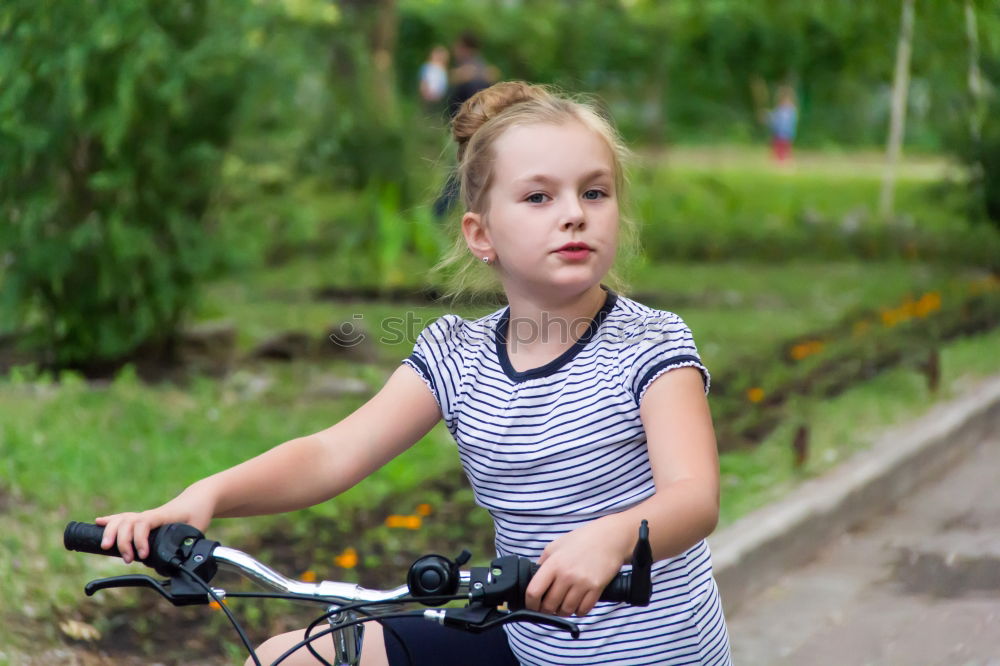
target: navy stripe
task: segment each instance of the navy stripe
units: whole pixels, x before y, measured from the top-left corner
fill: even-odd
[[[646,371],[641,380],[636,384],[634,392],[634,397],[637,403],[647,385],[653,378],[658,373],[667,368],[678,367],[685,363],[694,363],[700,365],[700,360],[697,356],[689,355],[681,355],[665,360],[656,363]],[[703,379],[707,387],[708,380],[704,372],[702,371]]]
[[[414,368],[428,383],[433,392],[438,393],[434,384],[433,374],[428,369],[427,365],[421,357],[414,353],[404,361],[411,364],[411,367],[415,366]]]

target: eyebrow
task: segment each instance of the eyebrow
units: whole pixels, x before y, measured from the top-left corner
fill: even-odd
[[[514,184],[525,184],[534,182],[549,183],[553,183],[557,180],[544,174],[535,174],[523,177],[514,179]],[[584,176],[583,181],[589,181],[604,176],[611,177],[611,170],[602,167],[589,173]]]

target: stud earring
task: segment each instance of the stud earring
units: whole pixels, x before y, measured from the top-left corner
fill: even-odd
[[[490,265],[490,260],[488,256],[483,256],[482,259],[482,261],[488,265],[489,263]]]

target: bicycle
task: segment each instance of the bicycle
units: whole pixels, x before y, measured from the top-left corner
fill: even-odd
[[[166,578],[162,581],[140,573],[92,580],[83,588],[88,597],[103,589],[119,587],[143,587],[152,589],[176,606],[216,603],[223,610],[256,665],[262,665],[241,625],[223,601],[227,598],[275,598],[322,603],[328,608],[307,627],[305,637],[270,664],[276,666],[300,649],[306,648],[319,662],[328,666],[357,666],[360,660],[365,622],[416,616],[474,634],[509,622],[531,622],[563,629],[577,639],[581,633],[578,625],[566,619],[524,609],[525,589],[539,566],[527,558],[508,556],[494,558],[489,566],[460,569],[472,556],[466,549],[454,560],[433,553],[418,558],[409,569],[406,584],[390,590],[367,589],[351,582],[323,581],[314,583],[291,580],[245,553],[208,539],[197,528],[181,523],[171,523],[150,531],[150,554],[141,562]],[[652,555],[648,537],[648,523],[643,519],[633,554],[631,571],[620,572],[604,590],[599,600],[647,606],[650,600]],[[64,545],[67,550],[110,556],[121,556],[116,546],[102,550],[103,526],[72,521],[64,529]],[[244,576],[272,592],[229,593],[209,585],[220,566]],[[335,665],[327,661],[312,647],[312,642],[328,635],[332,638],[335,651]],[[466,606],[443,609],[402,611],[403,604],[415,603],[434,607],[455,600],[467,601]],[[330,627],[314,631],[326,621]]]

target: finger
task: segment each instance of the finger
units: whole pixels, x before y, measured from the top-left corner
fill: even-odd
[[[137,550],[138,559],[145,559],[148,555],[149,550],[148,539],[150,530],[150,526],[148,522],[143,521],[136,524],[133,539],[135,545]]]
[[[105,527],[103,533],[100,547],[104,550],[108,549],[115,543],[115,539],[117,532],[117,523],[110,519],[105,521],[104,525]]]
[[[586,594],[585,594],[577,609],[576,613],[578,617],[582,617],[590,613],[596,605],[600,596],[600,590],[592,590]]]
[[[110,516],[103,516],[95,518],[95,524],[102,525],[106,525],[110,518]]]
[[[567,617],[571,616],[576,613],[581,602],[584,596],[584,591],[577,586],[573,586],[568,589],[560,604],[558,614]]]
[[[542,612],[554,615],[559,615],[565,597],[569,590],[569,585],[560,578],[556,578],[549,587],[542,599],[540,608]]]
[[[532,578],[525,592],[525,604],[526,608],[536,612],[540,610],[542,600],[546,593],[551,583],[554,573],[547,567],[541,567]]]
[[[133,552],[132,543],[133,527],[131,522],[124,522],[118,530],[117,539],[118,548],[124,562],[129,563],[133,561]]]

